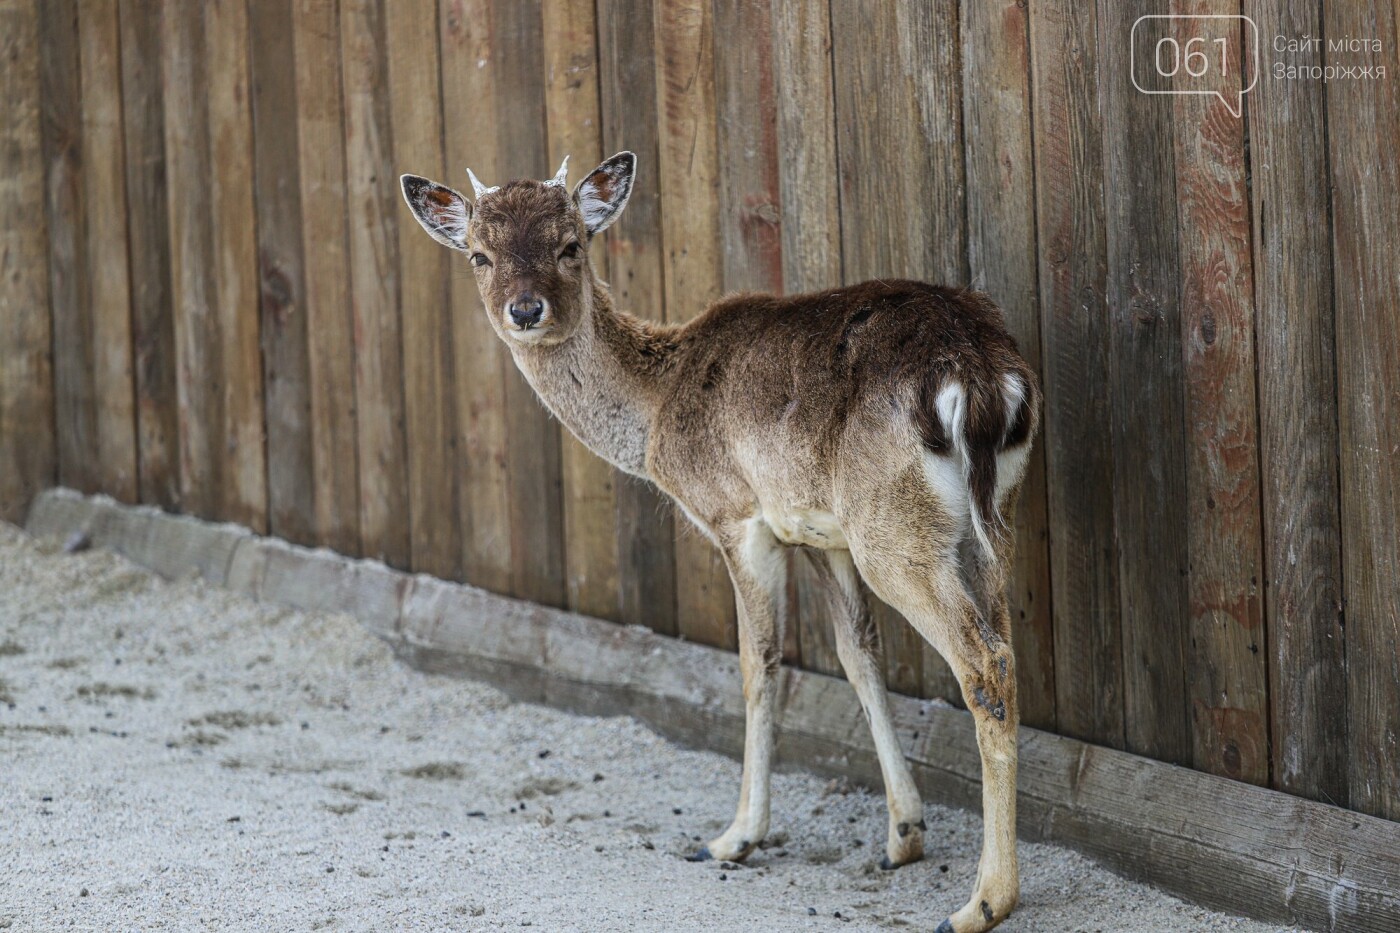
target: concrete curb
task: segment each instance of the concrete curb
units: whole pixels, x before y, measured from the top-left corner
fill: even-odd
[[[171,579],[193,575],[251,597],[305,610],[348,612],[418,669],[482,678],[518,698],[591,714],[634,716],[676,741],[733,755],[741,753],[744,715],[737,655],[497,595],[475,588],[259,536],[239,526],[207,522],[59,489],[37,497],[26,527],[35,536],[65,540],[78,533]],[[1400,930],[1400,824],[1023,727],[1020,732],[1019,823],[1022,838],[1068,844],[1128,876],[1209,906],[1272,921],[1325,930],[1382,931]],[[834,677],[784,668],[780,762],[880,786],[879,768],[863,715],[849,686]],[[979,761],[969,714],[894,695],[893,706],[898,732],[922,790],[931,800],[975,809],[980,806]]]

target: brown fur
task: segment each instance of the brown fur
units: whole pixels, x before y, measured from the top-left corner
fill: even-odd
[[[1017,897],[1014,801],[1017,707],[1005,584],[1012,539],[1000,533],[1014,505],[1040,402],[1036,381],[990,298],[975,291],[904,280],[877,281],[796,296],[738,295],[717,302],[684,325],[656,325],[619,312],[588,260],[589,239],[610,223],[630,193],[634,159],[621,153],[586,178],[572,198],[559,185],[521,180],[482,195],[477,206],[443,205],[440,186],[406,176],[404,194],[431,234],[471,256],[487,313],[541,399],[582,441],[615,465],[658,484],[723,552],[738,594],[740,660],[749,712],[739,810],[733,825],[699,854],[743,859],[766,833],[785,581],[782,544],[818,547],[842,661],[871,723],[890,801],[887,861],[895,867],[922,855],[922,807],[894,733],[880,672],[878,644],[860,580],[901,612],[948,659],[974,717],[983,756],[986,833],[977,887],[968,903],[947,921],[957,933],[989,929],[1009,913]],[[548,304],[538,329],[513,325],[506,309],[526,293]],[[442,236],[443,213],[471,217],[462,235]],[[971,534],[979,516],[988,535],[980,547]]]

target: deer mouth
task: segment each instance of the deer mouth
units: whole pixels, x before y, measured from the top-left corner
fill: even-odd
[[[544,339],[553,328],[553,320],[543,320],[536,322],[532,322],[519,325],[512,323],[508,324],[506,329],[513,338],[525,343],[533,343]]]

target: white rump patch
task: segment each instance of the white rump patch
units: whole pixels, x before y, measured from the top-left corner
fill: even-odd
[[[971,514],[971,503],[963,464],[951,457],[932,453],[926,450],[922,452],[923,471],[927,484],[945,510],[954,521],[960,537],[966,533]]]
[[[999,509],[1003,506],[1005,498],[1010,489],[1022,481],[1029,459],[1031,445],[1027,443],[1005,449],[997,455],[997,478],[995,492],[995,500]]]
[[[963,388],[959,383],[949,381],[939,392],[935,400],[935,408],[950,442],[955,449],[961,450],[965,442],[963,429],[966,415],[966,396]]]
[[[1003,390],[1005,401],[1005,425],[1003,437],[1009,433],[1019,411],[1026,398],[1026,386],[1021,378],[1013,372],[1003,375]]]

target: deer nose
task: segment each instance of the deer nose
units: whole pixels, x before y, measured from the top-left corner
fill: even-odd
[[[540,322],[545,310],[545,303],[528,292],[523,294],[509,304],[507,310],[513,323],[522,329],[527,329]]]

